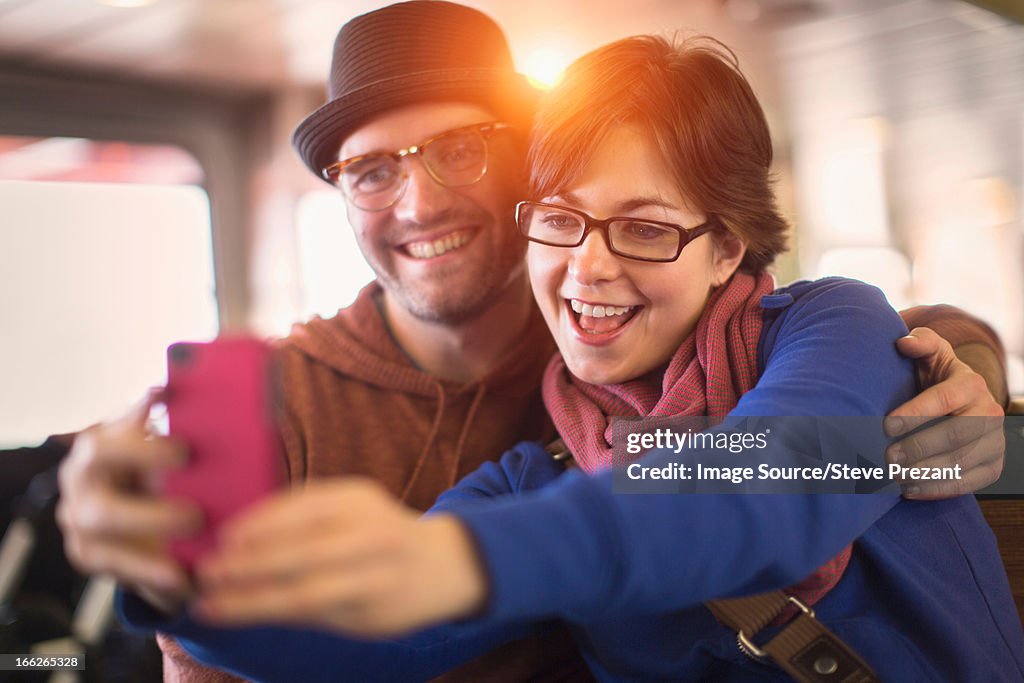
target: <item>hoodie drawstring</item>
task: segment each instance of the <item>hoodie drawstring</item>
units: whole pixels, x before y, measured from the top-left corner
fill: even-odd
[[[431,429],[423,449],[418,457],[413,470],[402,492],[400,499],[405,501],[409,495],[429,455],[430,450],[439,431],[446,405],[446,396],[443,385],[439,383],[436,386],[438,397],[438,406]],[[457,481],[460,462],[464,446],[474,419],[485,396],[487,388],[486,384],[481,383],[475,394],[469,408],[457,441],[448,478],[447,487],[451,488]]]
[[[486,393],[487,387],[485,383],[481,382],[468,411],[457,443],[448,483],[449,488],[453,487],[457,481],[458,471],[464,444],[468,436],[469,431],[476,413]]]
[[[438,397],[438,406],[434,418],[432,426],[423,449],[418,457],[413,470],[400,496],[400,500],[405,501],[409,495],[427,458],[431,447],[439,431],[446,405],[446,398],[443,385],[439,382],[434,384],[437,391]]]

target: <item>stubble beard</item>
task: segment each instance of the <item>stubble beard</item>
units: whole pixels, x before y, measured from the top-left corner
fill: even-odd
[[[517,274],[522,276],[524,272],[524,253],[519,247],[519,236],[513,233],[512,238],[501,241],[494,255],[493,263],[484,264],[476,263],[471,265],[472,275],[457,272],[440,274],[434,281],[418,287],[416,282],[404,281],[395,273],[395,269],[374,259],[370,263],[382,287],[405,310],[418,319],[426,322],[450,326],[458,326],[474,319],[488,309],[500,296],[503,290],[511,284]],[[481,239],[488,236],[480,235],[475,239]],[[491,226],[491,230],[502,229]]]

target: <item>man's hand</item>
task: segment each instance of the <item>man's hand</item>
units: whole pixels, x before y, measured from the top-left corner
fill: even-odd
[[[949,343],[930,329],[921,327],[896,342],[902,355],[915,359],[920,385],[926,388],[916,397],[892,411],[885,421],[886,432],[891,436],[900,436],[940,416],[963,418],[946,420],[904,438],[890,446],[885,456],[888,462],[917,467],[942,467],[961,466],[962,479],[915,482],[904,490],[905,497],[919,499],[943,498],[974,492],[996,481],[1001,475],[1005,453],[1005,437],[1003,431],[1003,410],[990,393],[984,379],[956,357]]]
[[[200,510],[188,503],[162,500],[155,496],[156,483],[162,470],[184,466],[187,458],[185,448],[172,440],[148,435],[145,424],[150,408],[159,396],[154,391],[126,416],[114,422],[97,425],[80,434],[60,469],[59,478],[61,496],[56,515],[64,536],[65,552],[72,565],[81,572],[109,574],[158,608],[168,612],[174,611],[189,591],[189,580],[183,569],[166,553],[166,542],[170,537],[190,535],[202,527]]]
[[[443,621],[469,616],[483,606],[487,582],[469,534],[455,516],[441,514],[425,517],[399,503],[376,482],[366,479],[350,478],[308,484],[304,489],[281,493],[245,512],[222,529],[217,550],[200,561],[197,572],[201,598],[194,609],[198,617],[218,624],[275,623],[325,627],[353,635],[368,637],[393,636]]]

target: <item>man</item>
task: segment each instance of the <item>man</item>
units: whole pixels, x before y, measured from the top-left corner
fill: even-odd
[[[514,228],[512,205],[522,197],[524,145],[534,95],[513,68],[505,37],[489,17],[452,3],[415,0],[358,16],[343,27],[336,42],[327,104],[299,125],[293,143],[312,172],[341,186],[361,249],[378,278],[336,317],[297,326],[279,348],[281,423],[292,481],[353,474],[373,476],[408,504],[423,510],[446,488],[520,439],[545,439],[553,436],[539,397],[539,380],[554,346],[533,304],[521,262],[525,244]],[[188,591],[187,577],[162,549],[166,537],[194,532],[201,523],[197,511],[183,503],[159,500],[130,485],[185,461],[185,449],[169,440],[147,438],[144,425],[148,402],[124,420],[92,429],[80,438],[62,472],[61,520],[69,556],[83,572],[107,572],[169,613],[178,608]],[[899,342],[905,354],[920,358],[923,371],[946,381],[896,411],[902,415],[995,414],[999,410],[978,376],[954,359],[948,345],[927,329]],[[546,639],[513,643],[450,674],[452,680],[562,680],[586,675],[565,633]],[[980,436],[984,446],[939,447],[920,437],[903,448],[909,460],[958,458],[971,471],[971,489],[991,481],[1001,465],[997,429]],[[169,639],[164,639],[166,680],[216,680],[218,674],[194,665]],[[923,495],[952,494],[935,488]]]

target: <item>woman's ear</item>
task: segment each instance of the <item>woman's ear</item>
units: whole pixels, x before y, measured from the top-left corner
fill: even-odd
[[[713,264],[712,285],[717,287],[728,281],[739,266],[746,253],[746,244],[737,236],[727,229],[711,232],[713,243]]]

